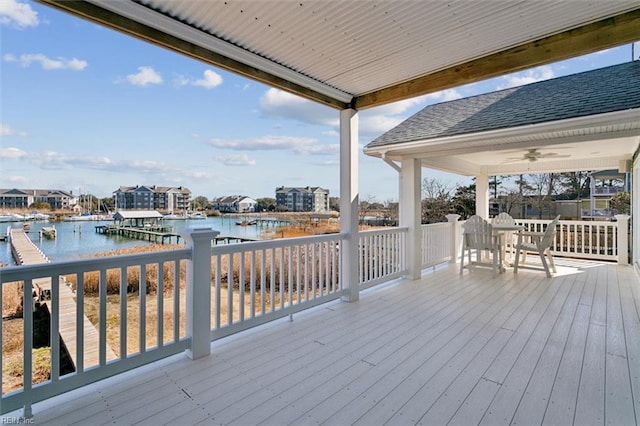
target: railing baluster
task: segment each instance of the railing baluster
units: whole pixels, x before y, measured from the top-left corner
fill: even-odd
[[[266,313],[265,308],[266,302],[265,304],[266,290],[265,288],[266,284],[266,250],[262,248],[261,252],[260,261],[260,300],[261,298],[260,312],[263,316]]]
[[[56,277],[55,275],[50,277],[51,299],[50,326],[50,337],[51,359],[51,373],[50,373],[52,382],[55,382],[59,380],[60,372],[60,344],[59,331],[60,309],[60,283],[61,277]]]
[[[107,332],[106,328],[107,320],[107,287],[106,270],[101,267],[99,274],[99,351],[99,365],[102,366],[106,365],[106,350]]]
[[[312,276],[311,274],[312,282],[312,291],[314,300],[317,296],[317,289],[316,285],[317,279],[316,275],[317,271],[317,256],[316,251],[317,247],[317,243],[312,243],[312,251],[311,253],[312,257],[311,262],[312,260]]]
[[[124,359],[128,356],[127,349],[127,308],[128,304],[127,281],[127,272],[126,267],[121,267],[120,270],[119,294],[120,310],[120,359]]]
[[[23,346],[24,350],[23,381],[23,388],[25,392],[30,392],[32,388],[32,373],[33,363],[32,356],[33,346],[32,342],[33,330],[33,281],[30,279],[24,281],[23,290]],[[25,406],[25,413],[30,410],[30,406]]]
[[[295,267],[296,275],[296,298],[297,304],[301,303],[302,278],[301,259],[301,255],[302,249],[301,245],[296,245],[295,249],[296,259],[296,269]]]
[[[269,288],[270,294],[271,303],[271,307],[270,311],[272,312],[276,310],[276,255],[276,251],[275,247],[271,249],[271,276]]]
[[[239,262],[238,269],[239,267],[238,282],[238,321],[240,322],[244,321],[245,317],[245,306],[244,299],[245,293],[244,289],[245,279],[245,268],[246,264],[245,253],[242,251],[240,251],[239,256]]]
[[[164,263],[158,263],[157,285],[157,289],[156,293],[157,299],[157,347],[160,348],[164,346]]]
[[[215,318],[214,323],[215,329],[219,329],[221,326],[221,282],[222,266],[221,255],[216,255],[215,258],[215,301],[214,299]]]
[[[305,301],[309,300],[309,261],[310,263],[309,254],[309,249],[310,245],[305,243],[304,248],[304,289],[305,287],[304,295]]]
[[[256,264],[256,251],[251,249],[250,254],[250,276],[249,280],[250,284],[250,318],[255,318],[256,314],[256,307],[255,303],[256,293],[256,278],[255,274]]]
[[[140,264],[139,287],[139,330],[138,328],[139,336],[139,353],[146,353],[146,264]]]
[[[173,286],[173,342],[178,342],[180,339],[180,261],[174,259],[173,263],[174,267]]]
[[[227,326],[233,325],[233,291],[234,283],[233,274],[234,276],[233,267],[233,254],[229,254],[227,257]]]
[[[76,275],[77,282],[76,287],[76,359],[76,372],[81,374],[85,371],[84,358],[84,328],[80,325],[84,323],[84,273],[82,271]]]

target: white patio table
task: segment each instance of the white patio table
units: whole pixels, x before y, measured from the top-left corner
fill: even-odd
[[[511,232],[519,232],[524,230],[524,225],[510,224],[492,224],[492,229],[494,233],[498,236],[503,263],[501,272],[504,272],[505,265],[509,267],[513,266],[507,261],[505,255],[507,242],[505,237]]]

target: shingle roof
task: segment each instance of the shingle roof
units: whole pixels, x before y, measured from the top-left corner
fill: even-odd
[[[636,108],[640,108],[640,61],[634,61],[608,67],[538,82],[522,86],[428,106],[368,144],[366,148],[372,148],[414,141],[445,137],[568,119]]]

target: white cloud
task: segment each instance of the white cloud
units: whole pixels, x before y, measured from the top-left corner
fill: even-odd
[[[43,54],[23,54],[19,56],[16,56],[12,54],[7,54],[3,55],[4,62],[18,63],[23,67],[28,67],[33,63],[39,63],[44,70],[67,70],[80,71],[84,69],[88,66],[88,62],[86,61],[75,58],[69,59],[61,57],[55,58],[50,58]]]
[[[223,83],[223,79],[221,75],[211,70],[205,70],[203,73],[203,78],[199,79],[193,79],[180,75],[176,76],[173,80],[173,82],[176,86],[181,87],[189,85],[200,87],[207,89],[211,89],[215,88],[219,86]]]
[[[130,84],[138,86],[146,86],[152,84],[162,84],[163,80],[160,73],[156,72],[152,67],[146,66],[138,67],[138,73],[134,74],[127,75],[126,79]]]
[[[12,147],[4,148],[0,147],[0,159],[19,159],[26,158],[28,154],[24,151],[18,148]]]
[[[19,2],[15,0],[2,0],[0,3],[0,25],[14,26],[21,29],[29,27],[36,27],[39,23],[38,14],[33,10],[29,4]]]
[[[305,99],[278,89],[269,88],[260,99],[259,104],[259,110],[266,118],[279,118],[290,119],[309,124],[339,127],[339,113],[335,110],[329,107]]]
[[[3,177],[4,181],[16,184],[23,184],[27,182],[28,182],[28,178],[23,176],[22,176],[12,175],[14,176]]]
[[[205,70],[203,74],[204,74],[202,79],[196,80],[192,83],[194,86],[203,87],[207,89],[212,89],[222,84],[223,80],[221,76],[215,72],[211,70]]]
[[[26,136],[26,132],[20,131],[18,131],[7,124],[1,123],[0,124],[0,136]]]
[[[264,136],[260,137],[243,139],[221,139],[215,138],[210,140],[209,144],[214,147],[219,148],[237,150],[249,150],[253,151],[262,150],[287,150],[300,151],[309,147],[318,142],[312,138],[281,136]]]
[[[443,102],[455,100],[459,99],[463,97],[461,93],[454,89],[447,89],[442,91],[436,92],[425,96],[426,99],[431,100],[435,102]]]
[[[256,165],[256,161],[252,159],[251,160],[247,154],[235,154],[237,155],[221,156],[216,156],[216,160],[228,166],[252,166]]]
[[[545,65],[521,72],[505,76],[499,79],[505,83],[500,85],[496,88],[499,90],[523,85],[550,79],[555,76],[553,68],[551,66]]]

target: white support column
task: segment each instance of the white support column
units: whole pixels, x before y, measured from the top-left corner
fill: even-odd
[[[629,223],[630,216],[628,215],[621,214],[613,216],[617,219],[617,239],[618,243],[617,252],[617,263],[620,265],[628,265],[629,263],[628,252],[629,254],[628,248],[629,242],[628,235]]]
[[[489,218],[489,178],[487,174],[480,174],[476,176],[476,214],[486,220]]]
[[[342,300],[352,302],[359,300],[359,280],[358,271],[359,237],[358,233],[359,201],[358,176],[358,119],[357,110],[347,109],[340,112],[340,232],[345,235],[341,245],[341,256],[342,262],[340,270],[340,280],[343,291]]]
[[[186,261],[186,331],[191,340],[191,347],[186,352],[191,359],[196,359],[210,355],[211,331],[211,242],[220,233],[209,228],[187,228],[181,232],[187,247],[191,249],[192,253],[191,259]]]
[[[402,160],[400,176],[400,191],[399,210],[400,227],[408,227],[407,251],[408,277],[415,280],[421,277],[422,238],[421,225],[421,162],[417,159],[410,158]]]
[[[446,217],[448,222],[451,223],[452,228],[451,237],[452,238],[451,245],[451,258],[449,263],[456,263],[460,254],[461,246],[461,225],[459,221],[460,215],[456,214],[447,214]]]

